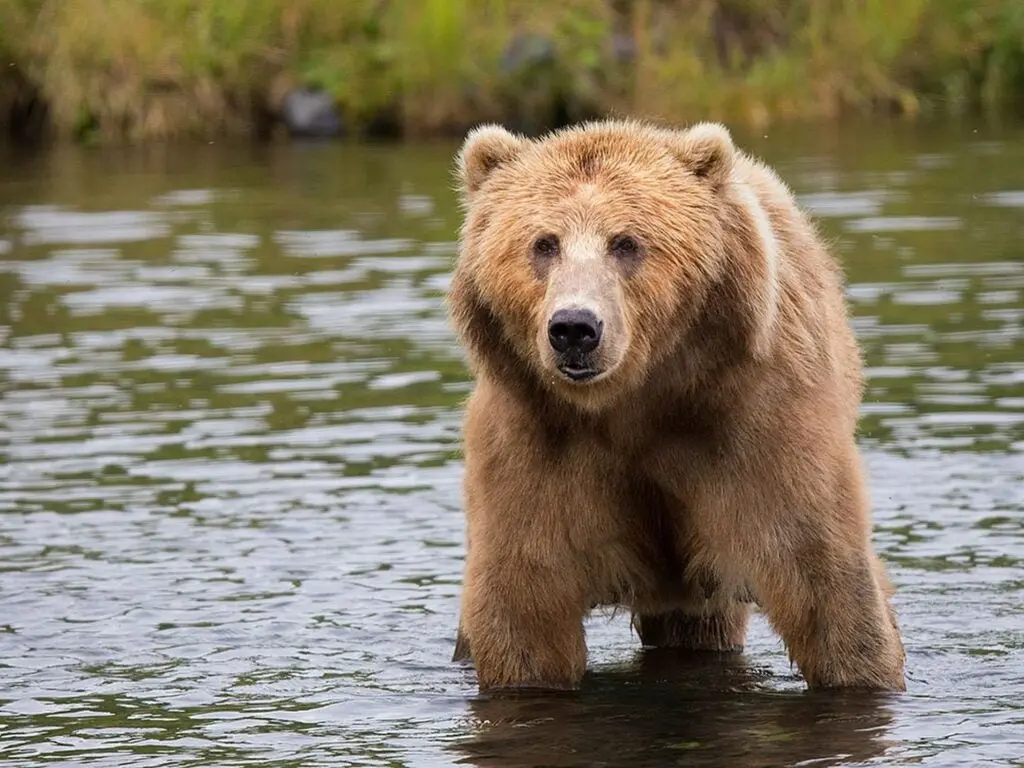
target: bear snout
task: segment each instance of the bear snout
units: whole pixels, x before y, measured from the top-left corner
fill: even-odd
[[[552,346],[559,354],[574,353],[586,354],[593,351],[599,344],[604,323],[591,311],[583,309],[562,309],[553,314],[549,323],[549,338]]]
[[[600,372],[595,369],[591,356],[600,344],[603,330],[603,323],[592,310],[573,308],[558,310],[552,314],[548,326],[548,340],[557,357],[557,364],[560,371],[575,381],[587,380]]]

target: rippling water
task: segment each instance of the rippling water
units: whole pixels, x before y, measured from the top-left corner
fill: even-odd
[[[876,541],[892,572],[908,650],[909,691],[900,696],[806,694],[777,639],[757,620],[743,661],[722,665],[639,651],[626,617],[597,615],[589,621],[590,673],[580,695],[501,700],[477,697],[471,672],[451,663],[463,553],[459,443],[460,407],[470,385],[442,309],[459,217],[451,191],[450,146],[360,148],[331,146],[111,151],[59,149],[35,156],[0,155],[0,757],[5,765],[521,766],[1023,765],[1024,745],[1024,133],[875,128],[747,138],[744,143],[774,162],[837,242],[846,263],[852,309],[870,369],[862,433],[876,507]]]

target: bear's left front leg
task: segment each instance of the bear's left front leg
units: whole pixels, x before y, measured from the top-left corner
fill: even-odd
[[[903,646],[894,612],[888,602],[889,585],[870,543],[870,513],[857,462],[852,450],[831,474],[786,471],[783,465],[763,466],[761,471],[747,469],[741,480],[737,475],[733,498],[708,498],[705,539],[719,561],[740,569],[749,580],[772,626],[779,633],[810,688],[858,688],[905,691]]]
[[[786,644],[791,658],[796,663],[810,688],[856,688],[905,691],[904,652],[895,617],[875,576],[875,555],[866,548],[832,548],[822,541],[822,547],[816,555],[808,553],[789,561],[776,558],[767,558],[756,581],[769,620]]]

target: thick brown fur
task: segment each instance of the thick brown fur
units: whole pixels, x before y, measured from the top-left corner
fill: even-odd
[[[626,605],[644,644],[724,651],[742,648],[751,603],[758,602],[810,686],[904,690],[904,654],[884,569],[872,549],[870,504],[855,437],[862,388],[861,357],[847,317],[838,265],[788,189],[769,168],[736,149],[725,127],[703,123],[681,132],[628,121],[587,123],[532,141],[491,125],[472,131],[458,156],[459,182],[466,212],[449,300],[451,318],[477,379],[465,417],[467,557],[456,657],[473,659],[481,690],[515,687],[575,688],[586,670],[583,617],[597,605]],[[605,331],[594,359],[602,374],[584,383],[562,376],[546,335],[552,311],[582,297],[602,315]],[[609,250],[623,232],[638,246],[625,255]],[[560,250],[537,252],[535,242],[551,237]]]

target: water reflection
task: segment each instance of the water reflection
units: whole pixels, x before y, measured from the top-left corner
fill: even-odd
[[[478,698],[471,672],[450,663],[462,565],[460,409],[470,385],[442,309],[459,217],[450,183],[452,147],[209,147],[87,151],[64,147],[40,155],[0,155],[0,759],[13,765],[449,765],[721,765],[851,764],[1016,765],[1024,751],[1022,604],[1024,597],[1024,144],[1018,134],[941,133],[876,127],[740,138],[778,167],[836,242],[845,261],[854,324],[864,348],[868,378],[861,433],[876,509],[876,543],[892,570],[908,651],[909,692],[894,698],[805,695],[777,638],[757,618],[743,659],[703,661],[638,652],[624,616],[589,621],[590,673],[578,697]]]
[[[689,765],[698,766],[838,765],[878,758],[886,749],[885,729],[893,720],[885,696],[867,694],[849,695],[777,691],[743,657],[681,656],[666,652],[639,653],[633,662],[589,676],[580,695],[512,698],[478,698],[471,703],[475,737],[454,747],[461,763],[487,768],[518,768],[528,766]]]

